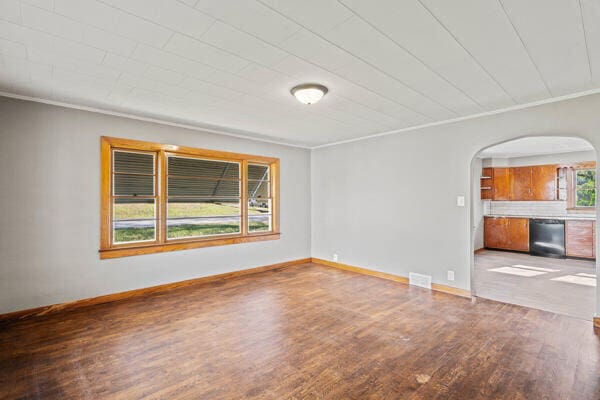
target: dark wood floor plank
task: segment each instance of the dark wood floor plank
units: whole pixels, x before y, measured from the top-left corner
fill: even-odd
[[[117,302],[0,324],[0,399],[374,399],[600,399],[600,341],[593,331],[591,322],[524,307],[484,300],[472,304],[468,299],[406,286],[395,282],[312,264],[306,264],[227,280],[186,287]]]

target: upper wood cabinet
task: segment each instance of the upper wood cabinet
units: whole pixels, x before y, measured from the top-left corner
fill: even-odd
[[[511,179],[510,168],[493,168],[493,189],[492,200],[510,200],[511,186]]]
[[[537,200],[541,201],[548,200],[557,200],[558,198],[557,188],[558,174],[558,166],[554,165],[544,165],[540,166],[536,166],[532,167],[532,194],[533,200]]]
[[[510,169],[511,179],[511,183],[510,200],[533,200],[532,179],[532,167],[514,167]]]
[[[491,181],[492,187],[491,196],[482,190],[482,199],[490,198],[494,200],[533,201],[548,201],[557,199],[557,183],[558,173],[556,165],[542,165],[538,166],[510,167],[492,168],[491,176],[494,178]]]

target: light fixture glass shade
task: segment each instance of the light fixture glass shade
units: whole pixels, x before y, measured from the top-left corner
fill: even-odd
[[[297,100],[304,104],[310,105],[315,103],[319,101],[328,91],[328,90],[325,86],[316,84],[303,84],[292,88],[291,93],[295,96]]]

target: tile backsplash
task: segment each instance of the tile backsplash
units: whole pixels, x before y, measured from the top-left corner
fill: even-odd
[[[484,215],[500,215],[523,216],[563,216],[567,215],[567,201],[488,201],[484,205]]]

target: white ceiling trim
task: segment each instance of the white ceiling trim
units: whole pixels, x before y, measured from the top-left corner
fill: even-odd
[[[546,104],[553,103],[600,93],[600,88],[584,91],[537,101],[505,108],[466,116],[414,126],[360,137],[341,141],[333,142],[321,145],[310,147],[310,149],[318,149],[328,147],[365,140],[378,137],[413,131],[425,128],[443,125],[468,120],[524,109]]]
[[[600,94],[600,88],[589,90],[542,100],[477,114],[434,122],[411,127],[388,131],[346,140],[328,143],[321,145],[309,147],[283,141],[272,140],[253,137],[254,136],[235,133],[229,131],[225,128],[221,129],[184,124],[153,118],[145,117],[129,113],[117,112],[99,108],[79,105],[51,100],[21,95],[0,91],[0,96],[5,97],[42,103],[80,110],[121,117],[164,125],[178,127],[198,131],[223,135],[249,140],[274,144],[298,148],[313,150],[385,136],[414,131],[430,127],[438,126],[504,113],[567,100],[596,94]]]
[[[310,147],[281,141],[258,138],[252,136],[230,132],[225,128],[216,129],[211,127],[196,126],[192,125],[179,123],[153,118],[145,117],[129,113],[119,112],[93,107],[85,106],[45,99],[15,94],[7,92],[0,91],[0,96],[10,98],[35,102],[90,112],[132,119],[147,122],[204,132],[223,135],[249,140],[274,144],[305,149],[310,149]]]

